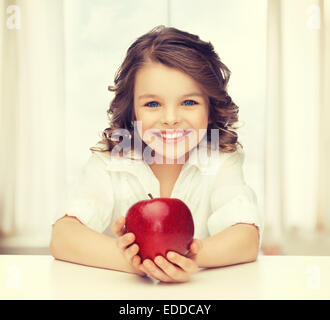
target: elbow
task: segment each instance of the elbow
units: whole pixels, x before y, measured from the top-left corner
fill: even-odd
[[[53,243],[51,242],[49,246],[49,251],[51,255],[52,256],[54,257],[52,258],[58,259],[58,257],[57,252]]]
[[[253,243],[251,243],[245,250],[245,252],[241,260],[241,263],[244,263],[253,262],[257,260],[259,252],[259,248]]]
[[[259,252],[259,249],[258,244],[256,245],[252,245],[249,259],[249,262],[253,262],[257,260]]]
[[[247,243],[248,245],[247,251],[248,253],[248,262],[253,262],[257,260],[259,253],[259,232],[257,227],[255,227],[250,234],[249,234]]]
[[[67,215],[56,221],[52,228],[51,241],[50,239],[49,248],[50,254],[56,259],[60,260],[64,260],[72,254],[70,247],[71,247],[71,241],[68,240],[71,238],[76,225],[80,225],[82,224],[79,220],[74,217]]]
[[[49,251],[52,256],[56,259],[58,259],[58,247],[57,242],[58,244],[57,238],[58,234],[56,228],[59,227],[55,225],[57,224],[55,223],[52,228],[51,241],[50,239],[49,247]]]
[[[240,240],[244,243],[244,256],[243,258],[244,262],[253,262],[257,260],[259,253],[259,228],[254,225],[245,225],[246,228],[245,231],[243,238],[243,239]]]
[[[58,220],[53,224],[52,228],[51,239],[49,245],[49,250],[51,255],[56,259],[60,259],[61,253],[63,250],[63,245],[66,242],[62,240],[66,238],[66,234],[68,233],[67,227],[68,223],[68,220],[64,218]]]

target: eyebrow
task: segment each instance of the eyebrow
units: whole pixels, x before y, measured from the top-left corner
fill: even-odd
[[[138,97],[139,100],[146,98],[160,98],[160,97],[154,94],[143,94]],[[203,94],[195,92],[187,94],[186,94],[182,96],[181,97],[181,98],[195,96],[203,97]]]

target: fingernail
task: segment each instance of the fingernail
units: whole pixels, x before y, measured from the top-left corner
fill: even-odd
[[[175,254],[173,252],[169,252],[167,256],[168,256],[169,259],[171,259],[175,257]]]

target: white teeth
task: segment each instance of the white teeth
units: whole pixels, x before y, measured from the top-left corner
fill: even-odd
[[[182,133],[180,134],[166,134],[161,136],[167,139],[174,139],[180,137],[184,136],[183,135]]]
[[[171,133],[163,134],[160,132],[155,132],[156,135],[165,139],[174,139],[179,138],[188,134],[189,133],[191,132],[189,131],[185,131],[187,132],[183,132]]]

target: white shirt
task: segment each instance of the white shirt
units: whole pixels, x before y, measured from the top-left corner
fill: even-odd
[[[247,223],[257,225],[259,232],[259,249],[262,240],[263,226],[263,218],[259,209],[255,193],[244,181],[243,172],[244,152],[240,147],[235,153],[225,153],[219,150],[213,151],[212,156],[205,158],[205,147],[200,146],[200,149],[194,148],[191,152],[189,159],[184,164],[172,191],[171,198],[177,198],[181,200],[190,208],[194,222],[194,238],[201,239],[214,235],[237,223]],[[76,217],[84,224],[95,231],[113,236],[109,230],[109,228],[119,216],[125,216],[129,208],[139,200],[150,199],[148,193],[152,194],[153,198],[160,197],[160,183],[147,163],[141,159],[133,160],[121,157],[111,156],[110,152],[100,152],[92,151],[92,154],[83,168],[79,177],[68,193],[66,201],[59,207],[54,218],[53,223],[65,214]],[[99,143],[97,147],[103,147]]]

